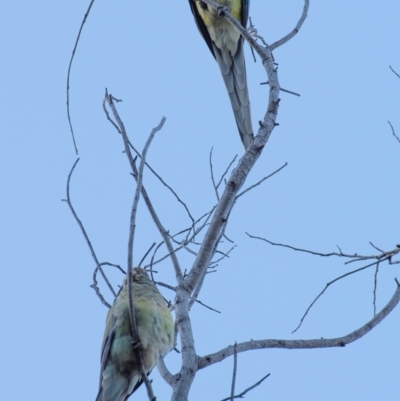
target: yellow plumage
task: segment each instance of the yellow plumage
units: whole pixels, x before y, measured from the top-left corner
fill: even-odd
[[[134,348],[130,325],[128,287],[127,278],[125,278],[123,286],[108,313],[107,317],[102,349],[100,384],[99,392],[96,401],[125,401],[141,384],[140,366]],[[132,284],[133,300],[142,355],[145,371],[149,373],[157,365],[159,358],[166,355],[173,348],[174,334],[174,325],[172,317],[162,296],[143,269],[134,267]]]
[[[247,84],[245,61],[243,47],[243,39],[237,29],[228,21],[224,18],[219,17],[217,10],[200,0],[188,0],[198,28],[202,36],[218,64],[229,96],[241,140],[246,150],[250,147],[253,141],[253,130],[251,118],[249,96]],[[216,0],[217,3],[226,7],[231,15],[246,28],[249,9],[249,0]]]

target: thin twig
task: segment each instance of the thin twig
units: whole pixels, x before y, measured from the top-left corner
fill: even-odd
[[[253,340],[237,344],[237,353],[244,352],[251,350],[266,349],[309,349],[320,348],[343,347],[361,338],[371,331],[389,315],[396,307],[400,301],[400,283],[396,278],[396,290],[392,297],[382,310],[364,325],[350,333],[344,336],[330,339],[321,338],[317,339],[303,340],[266,339],[260,340]],[[197,357],[198,369],[203,369],[213,364],[220,362],[234,354],[233,346],[229,346],[215,353]]]
[[[213,261],[212,262],[210,265],[215,265],[224,259],[229,257],[230,252],[237,247],[237,245],[233,245],[228,251],[229,252],[224,253],[221,251],[217,251],[215,252],[223,255],[220,258]]]
[[[216,197],[219,202],[219,197],[218,190],[217,186],[215,182],[213,168],[212,160],[212,156],[213,148],[211,148],[209,159],[210,168],[211,178],[213,186],[216,196]]]
[[[221,314],[221,312],[205,304],[201,301],[200,300],[196,300],[196,302],[210,310],[215,312]]]
[[[97,258],[96,254],[90,240],[82,223],[74,209],[70,197],[70,181],[74,170],[76,166],[80,159],[78,158],[73,165],[67,179],[67,188],[66,186],[67,199],[63,199],[62,201],[66,202],[70,209],[75,219],[79,226],[88,246],[92,256],[95,262],[96,266],[99,266],[99,270],[106,284],[110,290],[114,297],[116,297],[116,294],[112,286],[104,273],[103,269],[101,268],[100,263]]]
[[[248,25],[247,30],[248,30],[250,34],[251,33],[253,28],[255,28],[255,26],[253,25],[251,17],[249,15],[249,27]],[[252,47],[250,47],[253,58],[254,63],[258,62],[257,61],[254,50]],[[254,32],[257,33],[257,32],[258,31]]]
[[[292,332],[292,334],[296,332],[301,326],[305,318],[310,310],[317,301],[325,292],[328,288],[331,285],[337,281],[342,279],[353,274],[357,273],[370,267],[380,263],[380,261],[377,261],[362,267],[346,273],[342,275],[327,283],[325,287],[324,288],[311,303],[302,317],[299,324]],[[381,260],[382,262],[389,259],[389,257],[387,257]]]
[[[243,396],[248,392],[250,391],[259,385],[267,378],[271,375],[270,374],[269,372],[268,374],[258,381],[258,382],[244,390],[244,391],[234,396],[233,398],[244,398]],[[228,397],[222,400],[220,401],[228,401],[232,398],[230,397]]]
[[[117,131],[118,133],[122,135],[122,131],[117,124],[112,120],[106,107],[106,103],[108,103],[109,99],[108,91],[106,87],[106,94],[102,103],[104,113],[105,112],[107,119],[114,127]],[[133,158],[132,159],[133,161]]]
[[[399,78],[400,78],[400,76],[390,65],[389,67],[394,74]]]
[[[235,392],[235,388],[237,369],[237,344],[235,341],[234,348],[234,357],[233,372],[232,376],[231,393],[231,401],[235,400],[234,399]]]
[[[182,249],[188,244],[196,245],[200,246],[201,244],[194,241],[195,237],[206,227],[215,207],[215,205],[212,210],[206,213],[196,220],[194,224],[189,228],[184,229],[180,231],[173,235],[169,235],[169,238],[176,243],[180,246],[176,248],[172,252],[176,253]],[[171,256],[171,253],[167,253],[159,259],[155,260],[153,255],[151,263],[143,267],[146,268],[159,263]],[[174,238],[179,235],[186,232],[188,233],[185,240],[181,241],[175,240]],[[192,235],[189,236],[192,230],[204,217],[207,217],[203,224],[198,228],[194,230]],[[164,240],[158,245],[157,249],[164,244]],[[186,250],[193,254],[194,252],[186,247]]]
[[[148,397],[150,401],[156,401],[156,398],[153,391],[152,387],[151,382],[148,377],[144,367],[144,363],[142,355],[142,352],[137,352],[138,357],[139,355],[140,361],[140,367],[141,377],[146,386]],[[140,351],[139,349],[136,351]]]
[[[108,262],[103,262],[99,265],[102,266],[111,266],[116,268],[122,273],[124,274],[122,275],[126,275],[126,273],[124,269],[119,265]]]
[[[209,223],[208,223],[216,207],[215,205],[210,211],[206,213],[198,219],[195,223],[196,224],[200,222],[205,216],[206,218],[203,224],[198,228],[194,230],[192,237],[189,237],[190,232],[189,230],[188,234],[186,238],[188,243],[188,241],[192,242],[195,241],[196,235],[200,233]]]
[[[200,279],[199,279],[195,288],[189,301],[188,308],[189,306],[189,310],[190,310],[195,302],[196,302],[201,289],[207,272],[207,270],[204,270],[202,275]]]
[[[127,278],[128,276],[128,295],[130,322],[131,332],[134,344],[140,344],[140,340],[138,334],[137,324],[133,302],[133,290],[132,286],[133,278],[133,250],[134,236],[136,224],[136,215],[140,194],[143,188],[142,184],[144,164],[147,152],[147,151],[156,132],[160,130],[164,124],[165,118],[162,118],[160,125],[152,130],[142,152],[142,158],[135,178],[137,183],[134,199],[131,211],[129,236],[128,243]],[[114,102],[119,100],[110,94],[109,96],[106,89],[106,94],[105,98],[109,105],[117,122],[123,141],[126,155],[133,172],[135,173],[136,167],[135,162],[130,151],[129,144],[129,140],[123,123],[115,107]],[[149,399],[151,400],[155,399],[151,384],[145,371],[143,361],[141,349],[137,347],[137,355],[140,361],[140,369],[142,379],[145,383]]]
[[[175,275],[178,282],[182,279],[182,275],[181,270],[176,254],[176,250],[174,249],[170,240],[168,231],[164,227],[161,222],[154,208],[150,199],[144,186],[141,188],[142,194],[143,199],[154,222],[159,232],[163,239],[169,253],[168,256],[170,256],[172,261],[173,266],[175,271]],[[136,180],[137,171],[136,170],[136,166],[133,166],[133,174]]]
[[[183,248],[184,247],[180,246],[176,248],[170,253],[168,253],[161,257],[157,260],[153,262],[153,266],[154,265],[161,263],[164,260],[170,257],[172,257],[173,254],[175,254]],[[144,266],[146,267],[145,268],[149,267],[151,265],[149,264]],[[162,241],[162,244],[164,244],[164,241]]]
[[[182,278],[180,267],[173,248],[168,236],[168,232],[166,231],[154,209],[145,189],[144,186],[141,186],[141,193],[144,201],[154,222],[160,233],[166,245],[174,267],[177,280],[179,282]],[[124,149],[129,161],[135,181],[137,178],[138,172],[131,153],[129,140],[126,134],[124,126],[117,112],[113,103],[114,97],[108,95],[106,90],[106,98],[112,110],[118,124],[119,128],[116,127],[118,132],[122,134],[124,142]],[[159,125],[153,129],[154,133],[161,130],[166,120],[163,116]],[[108,119],[111,121],[106,113]]]
[[[119,270],[126,276],[126,272],[122,269],[120,265],[115,264],[107,262],[102,262],[101,264],[94,269],[93,276],[93,284],[89,287],[93,288],[96,293],[96,294],[100,299],[103,304],[109,308],[112,306],[107,302],[105,300],[99,289],[97,279],[97,273],[99,269],[100,266],[110,266],[115,267]],[[122,289],[122,287],[121,286],[115,298],[118,297],[119,294]]]
[[[395,132],[395,131],[390,121],[388,121],[389,124],[391,128],[393,136],[396,138],[399,143],[400,143],[400,139]]]
[[[309,0],[304,0],[304,4],[302,13],[298,22],[295,28],[288,34],[281,39],[275,42],[271,45],[270,46],[271,51],[275,50],[277,47],[281,46],[287,42],[299,32],[307,16],[308,11],[309,7]]]
[[[191,297],[189,301],[189,309],[191,308],[194,303],[197,299],[203,285],[205,277],[207,273],[207,269],[204,269],[204,270],[194,289]],[[212,259],[217,251],[218,244],[220,243],[221,239],[225,236],[225,232],[229,218],[229,213],[226,218],[222,228],[219,236],[215,243],[214,248],[212,251],[210,256],[212,261]],[[234,204],[233,202],[232,206],[232,208]],[[210,263],[211,265],[211,260]]]
[[[374,317],[376,314],[376,301],[377,283],[377,278],[379,270],[379,260],[378,263],[376,265],[374,277],[374,284],[373,295],[373,299]]]
[[[196,287],[193,292],[192,296],[189,302],[189,308],[191,308],[194,302],[197,301],[198,296],[201,290],[206,274],[207,276],[208,269],[205,269],[203,275],[196,286]],[[212,259],[217,251],[217,248],[223,236],[224,238],[225,236],[225,232],[229,218],[229,213],[228,215],[223,226],[219,237],[215,243],[214,249],[213,250],[211,254],[211,259]],[[210,263],[209,268],[212,262],[210,260]],[[227,239],[230,241],[228,238]]]
[[[94,271],[93,274],[93,284],[89,286],[92,288],[93,288],[96,294],[99,298],[102,304],[106,306],[107,306],[110,310],[111,306],[105,299],[101,293],[99,287],[98,288],[97,276],[97,272],[99,267],[97,266]]]
[[[134,237],[136,225],[136,216],[140,194],[142,189],[143,175],[144,163],[147,151],[155,135],[156,131],[153,129],[144,147],[138,173],[136,180],[137,184],[131,211],[129,236],[128,245],[128,286],[129,308],[130,315],[131,325],[133,332],[133,338],[139,340],[137,329],[137,323],[133,303],[133,251]],[[123,133],[123,138],[125,136]]]
[[[197,224],[205,217],[210,215],[214,209],[214,207],[212,210],[204,214],[194,222],[190,228],[190,229],[184,231],[187,231],[186,240],[187,242],[188,240],[190,235],[192,230],[193,230],[193,234],[191,238],[194,240],[197,232],[196,225]]]
[[[271,177],[280,171],[288,165],[287,161],[286,163],[272,173],[267,176],[263,178],[259,181],[253,185],[244,190],[236,196],[236,200],[250,190],[259,185],[264,181]]]
[[[156,244],[155,242],[154,242],[142,258],[138,265],[138,267],[140,267],[142,263],[145,259]]]
[[[247,28],[248,33],[253,37],[260,40],[263,44],[263,45],[267,47],[268,45],[264,38],[260,35],[259,36],[258,31],[256,27],[251,18],[250,16],[249,19],[249,25]],[[254,53],[254,49],[251,47],[253,58],[254,62],[256,62],[256,58]]]
[[[146,162],[145,163],[145,164],[150,170],[158,179],[162,184],[168,188],[175,197],[179,203],[183,204],[182,205],[185,209],[189,217],[194,224],[194,219],[189,210],[185,202],[184,203],[170,185],[168,185],[158,173]],[[141,155],[135,147],[129,142],[130,146],[138,156],[141,159]]]
[[[295,96],[299,97],[302,96],[298,93],[288,90],[284,89],[285,88],[280,87],[280,91],[285,92],[289,94],[295,95]],[[265,82],[261,82],[260,85],[267,85],[270,83],[267,81]]]
[[[324,293],[330,285],[339,280],[348,276],[376,265],[378,271],[379,263],[387,261],[391,264],[396,262],[392,262],[392,258],[400,253],[400,248],[396,246],[393,250],[387,251],[383,251],[370,242],[370,245],[382,253],[375,255],[369,255],[369,256],[354,254],[345,254],[338,246],[339,252],[322,253],[299,248],[284,244],[275,243],[264,238],[251,235],[246,232],[249,237],[261,240],[275,246],[278,246],[318,256],[325,257],[335,256],[351,259],[344,264],[346,264],[369,260],[375,260],[375,261],[362,267],[346,273],[338,277],[326,284],[324,288],[311,303],[302,317],[299,324],[292,332],[293,333],[297,331],[301,326],[305,318],[310,310],[317,301]],[[376,282],[375,280],[374,295],[374,314],[376,311]]]
[[[150,267],[150,272],[151,278],[154,284],[154,282],[155,282],[153,274],[153,266],[154,258],[158,250],[162,245],[165,242],[163,241],[158,244],[153,253],[150,263],[151,264],[145,267]]]
[[[370,241],[369,240],[369,244],[376,250],[382,253],[384,252],[384,251],[375,245]]]
[[[70,60],[68,68],[67,77],[67,102],[66,100],[67,108],[67,115],[71,133],[76,154],[77,155],[78,155],[78,151],[76,143],[73,129],[70,114],[70,104],[69,97],[70,81],[70,77],[71,69],[73,61],[78,44],[83,28],[84,24],[86,21],[90,12],[92,6],[95,0],[91,0],[80,27],[75,43]]]
[[[197,256],[197,253],[191,250],[185,243],[185,241],[182,241],[180,244],[182,247],[184,249],[191,254],[195,256]]]
[[[157,281],[153,281],[157,286],[161,286],[170,290],[176,292],[176,287],[170,285],[162,282]]]
[[[218,189],[220,185],[225,177],[229,171],[231,167],[236,160],[238,156],[237,153],[227,167],[224,173],[222,174],[220,179],[217,185],[217,187]]]
[[[295,247],[287,244],[275,243],[267,239],[260,237],[252,235],[246,232],[247,235],[251,238],[258,239],[266,242],[274,246],[284,247],[292,250],[310,254],[323,257],[329,257],[334,256],[347,258],[352,259],[344,263],[345,265],[350,264],[356,262],[374,259],[378,261],[388,258],[390,259],[394,256],[400,253],[400,248],[397,247],[392,250],[383,252],[378,255],[360,255],[356,253],[352,254],[344,254],[338,245],[339,252],[323,253],[300,248]]]

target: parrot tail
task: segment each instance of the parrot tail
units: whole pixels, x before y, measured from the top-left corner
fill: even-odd
[[[242,39],[240,39],[236,53],[232,56],[230,52],[226,51],[222,51],[214,45],[214,54],[221,71],[230,99],[240,136],[242,142],[246,151],[250,147],[254,139],[251,119],[249,95],[248,91],[244,53]]]

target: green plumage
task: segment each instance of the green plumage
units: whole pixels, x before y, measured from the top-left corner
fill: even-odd
[[[101,364],[100,386],[96,401],[124,401],[142,384],[139,363],[136,357],[130,325],[128,287],[127,278],[125,278],[123,286],[108,313],[107,317],[102,349]],[[133,300],[142,355],[145,370],[149,373],[157,364],[160,357],[164,356],[172,349],[174,338],[174,323],[170,312],[161,294],[149,278],[144,270],[140,268],[134,268],[132,286]]]

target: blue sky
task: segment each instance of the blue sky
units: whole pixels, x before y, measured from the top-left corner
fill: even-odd
[[[238,246],[207,280],[199,299],[223,313],[217,314],[197,305],[191,310],[197,354],[205,355],[238,341],[267,338],[302,339],[342,336],[356,329],[372,318],[373,268],[334,284],[314,307],[299,332],[292,334],[306,308],[327,282],[350,269],[339,259],[323,259],[278,248],[247,238],[246,232],[279,242],[323,252],[335,251],[338,244],[347,253],[374,254],[369,241],[388,251],[398,245],[400,145],[392,135],[388,119],[400,135],[400,80],[390,71],[389,64],[400,73],[399,28],[400,3],[395,0],[369,2],[311,2],[309,15],[299,35],[274,52],[282,87],[302,94],[300,98],[282,93],[277,126],[245,186],[250,185],[287,162],[287,168],[239,200],[234,210],[226,233]],[[80,231],[63,201],[68,172],[76,158],[66,116],[66,73],[75,38],[88,4],[82,2],[6,2],[0,18],[1,64],[1,174],[2,190],[1,225],[2,275],[0,297],[3,327],[0,332],[2,393],[5,400],[94,400],[98,384],[100,350],[106,311],[90,287],[94,264]],[[71,115],[81,159],[71,181],[71,198],[101,261],[115,262],[125,267],[129,217],[134,188],[120,137],[104,117],[102,102],[105,88],[124,101],[117,106],[133,143],[142,148],[152,128],[165,116],[168,120],[149,150],[148,161],[177,192],[197,217],[215,204],[208,163],[210,148],[214,147],[214,169],[220,175],[235,154],[241,155],[242,147],[219,70],[197,31],[187,1],[159,2],[96,1],[84,29],[71,74]],[[343,349],[254,351],[239,355],[237,390],[241,391],[269,372],[272,376],[247,396],[246,400],[286,400],[296,398],[311,400],[397,400],[400,375],[398,342],[400,311],[399,307],[370,334]],[[271,44],[295,27],[303,6],[302,1],[289,0],[280,2],[252,1],[250,14],[260,33]],[[190,400],[219,400],[229,395],[232,358],[198,373],[190,394]],[[144,181],[165,227],[174,233],[190,225],[186,216],[169,192],[146,170]],[[259,59],[254,64],[247,46],[246,55],[254,127],[265,113],[268,91],[258,83],[267,80]],[[140,202],[134,260],[136,264],[152,243],[160,240],[144,206]],[[377,305],[380,310],[395,291],[394,277],[400,278],[398,266],[380,266]],[[169,390],[155,370],[152,375],[158,400],[169,399]],[[166,262],[158,267],[160,279],[173,284],[172,264]],[[178,368],[179,355],[171,353],[165,361],[174,373]],[[182,251],[178,255],[183,266],[189,268],[193,256]],[[115,286],[123,280],[120,273],[109,272]],[[147,399],[143,388],[132,399]],[[174,295],[162,290],[169,300]],[[113,299],[103,288],[107,300]]]

